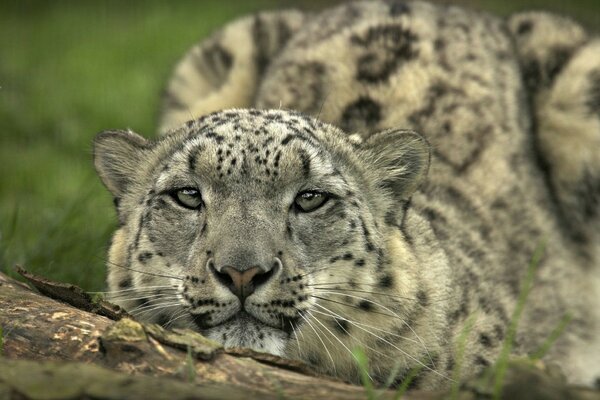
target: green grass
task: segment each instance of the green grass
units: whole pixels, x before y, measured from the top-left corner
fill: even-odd
[[[574,317],[570,314],[566,314],[552,331],[546,340],[540,345],[538,349],[531,354],[530,357],[533,361],[542,359],[548,352],[552,346],[558,339],[562,334],[570,323]]]
[[[352,350],[353,356],[357,364],[360,375],[361,382],[365,390],[367,400],[376,400],[378,396],[377,396],[371,376],[369,374],[369,360],[366,354],[362,348],[356,348]]]
[[[400,400],[409,389],[410,385],[422,370],[424,368],[420,365],[411,369],[402,382],[399,386],[394,394],[393,400]]]
[[[231,1],[180,1],[176,2],[146,1],[57,1],[5,0],[0,3],[0,186],[0,271],[7,272],[18,262],[33,271],[53,279],[75,283],[87,290],[103,289],[104,269],[103,260],[110,233],[115,228],[115,217],[109,194],[101,185],[93,170],[91,160],[91,140],[98,131],[113,128],[130,128],[149,137],[154,133],[159,94],[173,64],[190,45],[233,18],[257,9],[292,6],[299,3],[273,0]],[[573,2],[532,0],[522,1],[486,0],[475,5],[502,13],[529,7],[544,7],[568,12],[596,29],[600,26],[600,4],[593,0]],[[323,7],[323,2],[304,0],[301,5]]]
[[[499,357],[494,366],[494,382],[493,399],[501,399],[502,389],[510,355],[512,351],[519,321],[526,305],[529,294],[533,286],[536,271],[540,260],[544,253],[545,247],[545,240],[538,245],[533,255],[527,270],[527,273],[521,284],[521,289],[509,325]]]
[[[463,328],[455,344],[455,364],[452,373],[452,383],[449,397],[453,400],[458,398],[459,391],[461,382],[462,366],[464,359],[464,355],[468,338],[474,327],[477,317],[477,313],[472,313],[466,320]]]

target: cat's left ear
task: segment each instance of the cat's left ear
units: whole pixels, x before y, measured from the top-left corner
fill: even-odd
[[[147,156],[152,147],[151,143],[141,136],[131,131],[117,130],[100,132],[94,139],[94,165],[102,181],[109,190],[117,199],[121,198],[135,180],[138,179],[140,166]]]
[[[375,173],[375,179],[378,186],[388,189],[399,199],[408,199],[425,179],[429,168],[431,156],[431,147],[429,143],[422,135],[410,130],[389,129],[372,135],[359,146],[367,152],[367,158]]]

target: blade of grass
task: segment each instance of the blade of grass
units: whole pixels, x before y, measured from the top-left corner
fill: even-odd
[[[369,375],[368,358],[363,350],[359,348],[355,348],[352,353],[357,363],[362,383],[365,389],[367,396],[367,400],[376,400],[376,395],[373,384]]]
[[[422,365],[418,365],[410,370],[406,377],[398,388],[393,398],[395,400],[400,400],[408,389],[411,383],[414,379],[421,371],[424,367]]]
[[[571,314],[566,314],[552,331],[546,340],[542,344],[530,357],[533,360],[538,360],[544,357],[552,346],[556,341],[562,334],[573,318]]]
[[[389,375],[384,385],[383,386],[384,389],[388,388],[393,384],[397,377],[400,371],[402,363],[398,362],[396,362]]]
[[[469,335],[473,329],[478,314],[472,313],[467,319],[459,337],[457,339],[456,345],[455,364],[452,373],[453,379],[453,383],[451,388],[450,399],[457,399],[458,397],[460,386],[460,377],[463,359],[467,341]]]
[[[535,250],[530,263],[528,267],[526,276],[522,283],[519,295],[509,326],[500,354],[495,366],[494,379],[493,398],[498,400],[501,398],[502,386],[508,365],[509,357],[513,346],[519,320],[521,316],[533,284],[534,279],[538,264],[544,252],[546,244],[546,240],[542,240],[538,245]]]

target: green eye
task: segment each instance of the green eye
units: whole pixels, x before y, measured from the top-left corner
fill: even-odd
[[[329,198],[329,194],[317,191],[306,191],[298,194],[295,199],[294,202],[296,209],[302,212],[310,212],[315,210],[324,205]]]
[[[172,196],[178,204],[186,208],[195,210],[200,208],[203,203],[200,193],[197,189],[189,188],[183,188],[177,190],[172,193]]]

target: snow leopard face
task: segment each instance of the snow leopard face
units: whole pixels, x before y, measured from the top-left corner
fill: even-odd
[[[368,293],[346,299],[335,294],[341,285],[387,292],[396,290],[397,281],[387,259],[387,251],[379,226],[402,208],[397,205],[409,196],[426,174],[429,160],[428,145],[419,135],[408,131],[389,131],[375,135],[363,143],[351,140],[338,129],[298,113],[282,111],[233,110],[216,113],[188,123],[160,140],[150,142],[130,132],[105,132],[96,137],[95,163],[102,179],[116,199],[121,226],[115,235],[109,256],[109,286],[114,292],[110,299],[123,306],[140,319],[170,326],[190,327],[230,347],[246,347],[285,356],[303,347],[302,342],[326,330],[346,333],[342,340],[350,340],[347,317],[357,310],[364,313],[377,310]],[[335,305],[349,301],[356,310]],[[319,315],[338,316],[324,323]]]

